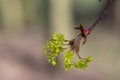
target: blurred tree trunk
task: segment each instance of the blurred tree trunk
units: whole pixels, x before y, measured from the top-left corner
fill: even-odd
[[[115,12],[114,10],[115,14],[114,12],[115,18],[114,25],[115,29],[114,27],[114,32],[118,34],[119,36],[120,32],[120,0],[116,0],[115,7],[114,8]]]
[[[68,38],[71,38],[71,35],[70,35],[72,32],[72,28],[73,30],[72,25],[73,27],[72,18],[72,0],[50,0],[50,24],[51,28],[50,29],[51,33],[58,32],[56,33],[61,33],[66,34],[64,35]]]
[[[4,31],[8,33],[8,34],[11,33],[18,33],[24,30],[24,23],[23,10],[21,0],[2,0],[0,1],[1,5],[1,9],[3,21],[4,29]]]
[[[38,22],[38,18],[39,20],[37,11],[38,3],[41,1],[37,0],[22,0],[23,8],[24,13],[24,17],[25,21],[24,19],[25,25],[27,27],[31,27],[32,25],[32,27],[36,25]]]

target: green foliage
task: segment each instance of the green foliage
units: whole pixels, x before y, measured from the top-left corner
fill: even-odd
[[[53,34],[51,39],[46,42],[45,45],[43,55],[44,53],[47,57],[48,64],[49,63],[53,65],[53,66],[57,65],[59,56],[60,53],[64,53],[64,58],[63,62],[64,64],[63,69],[64,67],[65,71],[68,71],[72,69],[73,68],[79,68],[84,70],[85,69],[88,67],[88,63],[92,61],[92,57],[90,56],[86,58],[82,58],[78,61],[77,62],[73,62],[74,60],[75,53],[74,53],[67,48],[68,49],[62,48],[66,46],[63,46],[64,42],[65,38],[64,40],[64,35],[62,34]]]
[[[75,69],[76,68],[80,68],[84,70],[85,69],[88,67],[88,62],[91,62],[93,58],[91,57],[93,56],[89,56],[86,58],[84,58],[79,61],[75,63],[74,64]]]
[[[88,56],[87,59],[88,62],[90,62],[94,59],[93,58],[92,56]]]
[[[64,35],[62,34],[53,34],[51,39],[45,43],[45,45],[44,49],[45,49],[43,53],[46,54],[47,54],[47,56],[48,62],[52,64],[52,65],[56,65],[58,62],[58,54],[63,51],[62,45],[64,41]]]
[[[66,71],[72,69],[73,67],[72,60],[74,56],[72,52],[68,51],[64,53],[64,68]]]
[[[79,68],[84,69],[88,67],[88,62],[85,60],[80,60],[82,61],[77,61],[79,62],[74,63],[74,67],[77,68]]]

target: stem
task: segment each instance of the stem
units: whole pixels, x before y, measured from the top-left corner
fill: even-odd
[[[112,5],[112,1],[114,0],[108,0],[108,1],[105,7],[102,12],[98,18],[92,25],[88,30],[92,31],[96,26],[99,21],[105,16],[111,7]]]
[[[80,61],[82,59],[79,54],[78,52],[77,55]]]

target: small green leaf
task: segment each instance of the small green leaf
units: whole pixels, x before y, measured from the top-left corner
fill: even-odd
[[[54,59],[52,62],[52,66],[53,64],[55,66],[57,63]]]
[[[88,56],[87,59],[90,63],[93,59],[93,57],[92,56]]]
[[[44,50],[43,54],[47,54],[46,50],[45,52]]]

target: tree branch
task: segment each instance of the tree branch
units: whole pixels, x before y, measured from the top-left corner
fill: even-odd
[[[107,13],[111,7],[112,5],[113,0],[108,0],[108,1],[105,7],[102,12],[98,18],[92,25],[88,30],[91,31],[94,29],[99,22]]]

